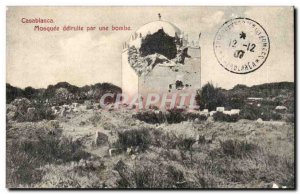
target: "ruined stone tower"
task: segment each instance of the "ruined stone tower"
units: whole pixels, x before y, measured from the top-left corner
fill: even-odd
[[[170,22],[164,21],[159,18],[159,20],[145,24],[132,34],[127,42],[123,43],[122,60],[122,91],[127,95],[131,96],[139,94],[144,98],[147,94],[152,93],[164,94],[167,93],[194,93],[200,88],[201,80],[201,63],[199,38],[194,41],[189,41],[188,36],[176,26]]]

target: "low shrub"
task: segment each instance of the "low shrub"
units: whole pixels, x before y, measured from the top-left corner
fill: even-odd
[[[185,121],[188,119],[185,117],[185,113],[180,110],[174,109],[167,111],[165,115],[166,117],[167,122],[171,124],[174,123],[179,123],[183,121]]]
[[[52,163],[53,164],[61,164],[72,161],[77,161],[90,157],[90,154],[84,151],[83,147],[79,141],[75,141],[75,142],[70,139],[65,138],[61,138],[58,136],[49,135],[44,137],[39,137],[38,140],[15,141],[7,145],[9,151],[7,153],[7,184],[11,187],[17,187],[21,184],[22,185],[31,185],[37,183],[41,178],[42,174],[37,168],[46,164]]]
[[[147,160],[144,160],[136,165],[134,171],[134,172],[137,188],[188,188],[189,186],[185,179],[184,174],[184,173],[175,166],[166,163],[162,163],[159,158],[156,158],[151,161]]]
[[[17,109],[15,113],[15,115],[13,119],[16,120],[20,122],[33,121],[39,121],[44,119],[48,120],[52,120],[55,119],[55,114],[54,116],[53,112],[50,107],[45,105],[41,103],[31,103],[29,107],[25,107],[21,105],[16,105]],[[32,110],[33,111],[29,112],[28,111],[30,107]]]
[[[6,185],[13,188],[15,187],[19,187],[23,185],[27,185],[30,186],[40,181],[43,175],[40,171],[35,168],[37,168],[41,165],[41,161],[40,158],[38,158],[27,153],[23,150],[22,150],[20,145],[14,143],[14,144],[8,147],[6,155],[7,155],[6,162]]]
[[[29,141],[21,142],[19,145],[19,149],[34,157],[38,158],[42,161],[47,162],[61,162],[78,161],[82,158],[86,158],[90,155],[83,151],[81,143],[78,141],[73,141],[70,139],[66,138],[62,138],[60,139],[54,136],[49,135],[48,138],[40,138],[39,141]]]
[[[244,187],[245,184],[255,188],[268,188],[267,184],[274,182],[292,188],[294,187],[294,159],[291,157],[277,153],[271,153],[270,150],[262,145],[252,143],[247,141],[228,139],[230,140],[220,141],[220,147],[210,151],[209,156],[204,160],[200,158],[194,158],[201,171],[213,176],[214,181],[223,180],[220,182],[216,182],[216,184],[222,187],[221,185],[234,184],[238,183],[239,187]],[[263,184],[258,186],[257,180],[260,180]]]
[[[229,139],[230,140],[220,141],[220,153],[226,156],[230,156],[234,158],[236,157],[239,158],[249,156],[249,154],[251,154],[256,151],[258,151],[259,147],[255,144],[244,141],[233,140]]]
[[[196,140],[193,138],[178,138],[177,140],[179,149],[186,150],[184,151],[189,151],[191,150],[194,143],[196,143]]]
[[[240,113],[240,118],[251,120],[256,120],[260,118],[265,121],[275,120],[274,121],[280,120],[282,119],[282,115],[280,113],[273,111],[275,107],[266,105],[262,105],[261,107],[252,106],[248,105],[245,105],[242,109]]]
[[[157,147],[161,147],[167,149],[175,149],[178,144],[177,141],[177,137],[172,133],[166,133],[161,130],[153,129],[151,131],[151,144]]]
[[[119,138],[117,142],[117,146],[123,149],[125,149],[129,147],[137,147],[137,146],[143,151],[149,147],[149,145],[154,145],[152,146],[160,147],[166,149],[174,149],[178,148],[182,150],[191,150],[192,146],[196,141],[194,138],[178,137],[171,133],[164,133],[164,132],[157,129],[145,128],[141,128],[143,129],[138,129],[126,130],[118,132],[118,136]]]
[[[51,108],[42,104],[34,104],[35,110],[36,110],[35,112],[35,116],[33,121],[37,121],[45,119],[47,120],[51,120],[55,119],[55,116],[52,111]]]
[[[45,174],[42,178],[41,182],[34,185],[37,188],[69,188],[73,189],[75,188],[79,189],[86,188],[103,188],[103,184],[101,184],[100,173],[104,168],[103,163],[100,158],[91,159],[85,160],[83,159],[78,162],[74,162],[57,165],[48,165],[41,167]]]
[[[133,118],[135,118],[139,120],[143,121],[150,124],[162,123],[165,122],[165,118],[163,117],[163,113],[161,112],[157,114],[153,111],[145,111],[143,112],[138,112],[137,114],[133,115]]]
[[[186,113],[185,116],[187,120],[195,121],[193,120],[197,119],[199,121],[203,121],[207,120],[207,116],[203,114],[193,113]]]
[[[136,147],[138,146],[141,151],[143,151],[148,148],[148,147],[151,142],[151,137],[149,131],[149,129],[144,128],[142,129],[136,129],[120,131],[118,133],[118,140],[116,144],[121,148],[125,150],[126,148],[131,147]]]
[[[270,120],[272,120],[277,121],[282,119],[282,117],[280,113],[272,112],[271,112],[269,116],[270,116]]]
[[[147,123],[152,124],[162,123],[166,122],[170,124],[177,123],[179,123],[183,121],[193,120],[198,119],[199,121],[203,121],[207,119],[207,116],[196,113],[188,113],[178,109],[171,109],[173,110],[168,110],[168,111],[164,113],[160,111],[159,112],[151,111],[138,112],[136,115],[133,115],[133,118],[143,121]]]
[[[239,119],[239,115],[237,114],[230,115],[222,113],[223,112],[216,112],[213,116],[214,120],[217,121],[233,122],[237,122]]]
[[[295,119],[295,118],[294,114],[286,114],[284,118],[285,121],[287,122],[294,123]]]
[[[88,121],[91,122],[94,127],[98,126],[98,124],[102,121],[102,117],[100,113],[98,113],[94,114],[90,119],[89,117]]]

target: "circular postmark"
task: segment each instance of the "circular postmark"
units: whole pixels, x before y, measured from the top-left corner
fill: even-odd
[[[218,31],[215,37],[214,42],[214,52],[217,59],[220,64],[227,70],[233,73],[240,74],[246,74],[252,72],[256,70],[262,66],[266,60],[268,56],[270,48],[270,43],[268,35],[264,28],[260,24],[255,21],[248,18],[236,18],[228,21],[224,23]]]

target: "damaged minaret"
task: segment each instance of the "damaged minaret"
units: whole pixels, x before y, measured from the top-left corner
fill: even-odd
[[[169,93],[180,93],[184,92],[189,93],[194,93],[200,88],[201,72],[200,46],[199,41],[201,33],[195,40],[190,41],[188,35],[181,31],[178,27],[171,23],[161,19],[161,15],[159,13],[159,20],[145,24],[134,33],[130,37],[128,42],[123,43],[122,62],[122,91],[127,95],[132,96],[138,94],[142,95],[143,97],[150,93],[162,94]]]

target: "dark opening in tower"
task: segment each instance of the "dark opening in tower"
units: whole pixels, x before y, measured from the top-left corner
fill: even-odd
[[[153,34],[150,34],[145,37],[146,38],[142,40],[142,43],[139,51],[140,51],[141,56],[145,56],[150,55],[156,53],[161,54],[168,58],[168,59],[172,59],[176,57],[177,52],[176,43],[176,37],[172,37],[165,33],[163,29],[161,29],[159,30]]]

